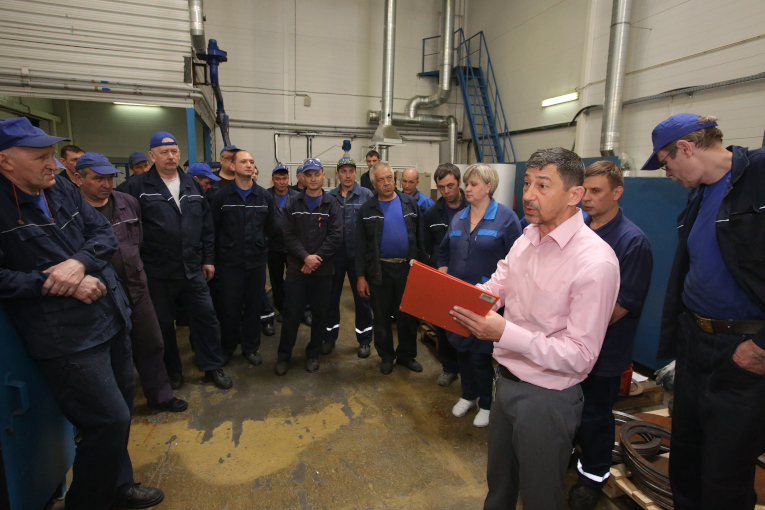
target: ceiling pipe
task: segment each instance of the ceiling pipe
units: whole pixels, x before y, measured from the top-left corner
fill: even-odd
[[[42,89],[93,92],[102,92],[107,93],[136,95],[148,97],[160,97],[189,99],[198,98],[202,98],[202,94],[194,88],[186,92],[174,91],[154,90],[148,91],[137,88],[108,87],[97,85],[82,85],[66,83],[42,82],[32,81],[17,79],[0,79],[0,85]]]
[[[428,108],[433,108],[438,106],[447,102],[451,93],[451,88],[454,48],[454,20],[455,0],[444,0],[443,4],[442,47],[442,59],[439,68],[439,77],[438,90],[433,94],[429,96],[414,96],[408,102],[405,108],[405,113],[411,118],[417,118],[418,110]]]
[[[385,0],[385,21],[383,48],[382,94],[381,115],[378,127],[371,142],[383,145],[400,144],[401,139],[392,121],[393,95],[395,52],[396,10],[397,0]]]
[[[603,116],[601,134],[600,152],[602,156],[615,156],[620,134],[620,120],[622,107],[626,66],[626,55],[629,34],[632,0],[613,0],[607,71],[605,90],[604,112]]]
[[[458,128],[456,116],[451,115],[447,116],[425,115],[419,115],[414,118],[402,113],[393,113],[391,117],[394,125],[406,127],[421,127],[438,130],[447,129],[448,133],[449,149],[449,162],[454,163],[456,159]],[[370,124],[374,124],[378,122],[380,118],[381,112],[369,110],[367,114],[367,119]]]
[[[59,82],[66,82],[96,84],[107,86],[114,86],[137,87],[147,89],[174,90],[183,91],[193,91],[197,89],[189,85],[157,84],[118,81],[88,78],[79,77],[75,76],[55,73],[44,73],[30,70],[29,73],[23,73],[20,69],[6,68],[0,67],[0,77],[17,78],[27,80],[39,80]]]
[[[207,42],[205,38],[204,25],[205,19],[203,5],[203,0],[188,0],[190,25],[190,29],[191,43],[195,53],[205,53]]]

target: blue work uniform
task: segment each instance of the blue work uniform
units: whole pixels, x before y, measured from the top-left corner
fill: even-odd
[[[606,482],[610,468],[615,426],[612,408],[618,396],[622,374],[632,361],[633,342],[650,284],[653,264],[652,250],[648,238],[635,224],[625,217],[621,208],[616,216],[607,223],[594,230],[614,251],[620,264],[620,284],[617,303],[629,311],[624,317],[609,326],[597,361],[587,378],[581,383],[584,399],[581,423],[578,435],[581,451],[578,467],[579,474],[578,483],[599,490]],[[587,217],[584,222],[590,227],[593,218]]]
[[[0,297],[30,356],[37,360],[53,396],[66,418],[81,430],[82,438],[78,444],[74,464],[75,476],[67,496],[67,507],[109,509],[117,497],[133,487],[133,473],[127,447],[134,393],[134,375],[129,337],[130,315],[127,298],[109,261],[118,248],[118,243],[109,221],[84,200],[78,188],[58,174],[52,187],[42,191],[39,197],[26,194],[0,174]],[[84,265],[86,275],[99,279],[107,289],[107,295],[88,305],[74,297],[42,296],[42,287],[48,277],[44,270],[70,259],[76,259]]]
[[[429,197],[418,190],[416,190],[414,195],[412,195],[417,202],[420,209],[423,213],[428,209],[434,205],[434,201]]]
[[[372,192],[356,183],[344,198],[342,194],[340,185],[327,193],[336,198],[343,211],[343,238],[342,243],[334,258],[335,270],[332,285],[326,330],[325,342],[335,342],[339,336],[340,318],[340,300],[346,273],[348,278],[353,295],[355,307],[355,328],[357,341],[361,345],[370,345],[372,340],[372,317],[369,299],[360,297],[357,290],[357,278],[355,268],[355,252],[356,218],[361,205],[373,196]]]
[[[439,249],[438,267],[447,266],[449,274],[471,284],[487,282],[496,269],[498,262],[506,257],[516,239],[521,235],[521,229],[517,214],[492,198],[482,218],[471,232],[470,217],[471,205],[464,209],[461,214],[453,218]],[[478,399],[479,408],[487,410],[491,408],[493,371],[492,358],[493,342],[483,341],[473,336],[465,337],[448,331],[447,338],[456,349],[462,384],[462,398],[471,401]]]
[[[268,249],[268,238],[275,231],[279,210],[272,195],[254,182],[244,200],[236,184],[219,189],[212,200],[211,209],[215,229],[216,269],[220,286],[219,301],[219,316],[223,351],[230,355],[241,342],[243,354],[258,352],[261,340],[260,318],[265,286]]]

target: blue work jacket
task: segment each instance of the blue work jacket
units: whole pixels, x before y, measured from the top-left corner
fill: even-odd
[[[254,183],[245,203],[238,192],[236,185],[230,185],[218,190],[212,200],[211,207],[215,231],[216,265],[223,268],[253,269],[266,265],[268,253],[268,239],[276,229],[279,207],[271,193]]]
[[[49,219],[35,202],[16,188],[16,194],[10,181],[0,174],[0,295],[11,319],[24,341],[28,354],[34,359],[50,359],[82,351],[106,342],[124,327],[129,328],[129,311],[127,299],[112,267],[108,262],[119,246],[109,221],[84,200],[78,188],[61,176],[55,176],[56,184],[43,192],[53,221]],[[107,295],[89,305],[73,297],[41,296],[42,287],[48,275],[42,271],[69,259],[76,259],[84,265],[86,274],[98,279],[107,287]]]
[[[274,252],[281,252],[286,253],[286,248],[284,244],[283,236],[280,228],[277,228],[273,235],[269,236],[269,251]],[[280,215],[281,211],[274,187],[268,188],[269,193],[273,196],[276,207],[280,209]],[[288,187],[287,192],[287,201],[293,196],[298,195],[300,192]]]
[[[329,191],[328,193],[336,198],[343,210],[343,242],[348,258],[353,259],[355,251],[356,218],[362,204],[373,196],[372,192],[355,182],[347,196],[343,197],[340,186]]]
[[[448,266],[448,274],[456,277],[470,284],[476,284],[488,281],[496,269],[498,262],[506,257],[515,241],[522,233],[517,215],[507,207],[492,199],[483,216],[471,233],[470,228],[470,206],[464,209],[461,214],[455,215],[439,248],[438,267]],[[479,340],[472,336],[465,337],[451,333],[447,336],[459,351],[492,352],[494,343]]]
[[[424,213],[428,209],[434,205],[434,201],[429,197],[418,190],[416,190],[414,195],[411,196],[417,201],[420,210]]]
[[[288,199],[281,212],[281,220],[280,225],[287,251],[287,273],[299,274],[307,256],[313,254],[317,255],[324,260],[318,269],[310,274],[318,276],[334,274],[334,255],[340,247],[342,240],[342,218],[339,204],[335,198],[326,193],[322,194],[320,202],[313,212],[309,210],[305,200],[305,190]]]
[[[154,165],[148,172],[135,176],[128,181],[123,191],[137,198],[141,208],[143,232],[143,244],[140,251],[146,273],[149,277],[167,279],[190,279],[202,273],[202,265],[214,265],[214,229],[209,204],[199,183],[192,177],[183,172],[181,168],[177,169],[180,180],[180,210]]]

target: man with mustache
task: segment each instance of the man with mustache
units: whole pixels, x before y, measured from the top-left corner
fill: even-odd
[[[536,150],[527,161],[523,197],[524,213],[530,225],[517,240],[488,282],[477,286],[500,297],[494,305],[493,311],[504,306],[504,317],[491,310],[485,317],[455,306],[452,315],[479,339],[494,342],[493,356],[499,365],[494,398],[490,415],[487,476],[488,491],[484,510],[515,508],[519,494],[525,510],[564,509],[563,479],[571,454],[574,435],[581,418],[583,397],[580,385],[597,360],[619,289],[619,264],[612,248],[586,225],[577,206],[583,196],[585,168],[578,155],[566,148]]]

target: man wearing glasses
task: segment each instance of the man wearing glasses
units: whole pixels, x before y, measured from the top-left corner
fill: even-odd
[[[757,500],[754,488],[755,462],[765,449],[765,416],[762,411],[765,398],[765,187],[765,149],[750,150],[737,146],[725,147],[715,118],[690,114],[677,114],[657,125],[652,134],[654,152],[643,166],[644,170],[661,169],[682,187],[690,189],[687,206],[678,218],[678,242],[664,302],[658,359],[677,357],[669,475],[676,509],[752,509]]]
[[[217,320],[207,283],[214,275],[214,231],[210,208],[201,186],[194,178],[184,173],[178,165],[180,154],[175,136],[166,132],[158,132],[151,137],[149,156],[154,164],[149,171],[129,180],[124,191],[138,199],[141,208],[144,238],[141,252],[151,297],[157,316],[165,345],[165,364],[173,389],[179,389],[183,384],[182,364],[176,341],[174,322],[176,314],[176,302],[180,299],[189,317],[190,340],[194,348],[198,368],[220,389],[232,388],[232,381],[222,370],[223,359]]]

